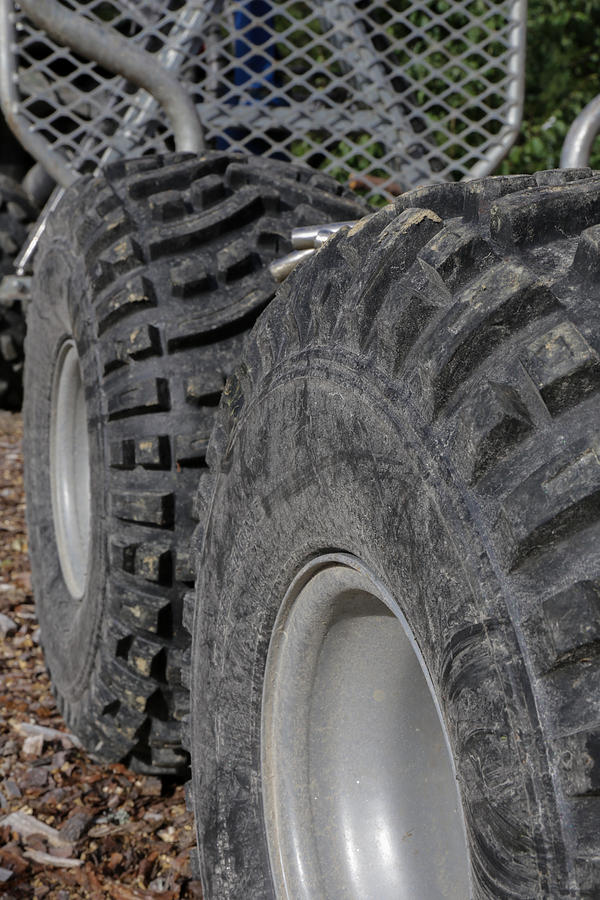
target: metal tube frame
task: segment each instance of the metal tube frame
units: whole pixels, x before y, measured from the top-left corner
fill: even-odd
[[[202,126],[194,102],[177,78],[156,63],[152,57],[110,28],[104,28],[63,7],[55,0],[20,0],[20,6],[31,21],[44,30],[55,40],[147,91],[163,108],[172,126],[177,149],[197,153],[205,148]],[[31,130],[25,119],[18,111],[17,77],[13,65],[15,55],[12,51],[15,39],[12,17],[12,0],[0,0],[0,46],[8,52],[0,53],[0,100],[7,122],[26,150],[39,161],[58,184],[66,188],[77,179],[77,173],[71,169],[61,156],[50,148],[45,141]]]
[[[14,54],[13,49],[15,42],[14,26],[12,18],[12,0],[0,0],[0,73],[0,103],[7,123],[21,144],[28,153],[40,162],[56,182],[66,187],[77,179],[77,173],[69,169],[62,157],[54,151],[43,138],[31,131],[25,117],[20,114],[17,87],[17,75],[14,69]]]
[[[561,153],[560,164],[562,168],[576,168],[588,165],[594,140],[600,131],[600,94],[589,103],[585,107],[572,123],[564,142]]]

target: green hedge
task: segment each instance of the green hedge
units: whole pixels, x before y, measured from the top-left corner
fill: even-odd
[[[574,118],[589,101],[600,92],[600,0],[529,0],[525,106],[521,136],[498,171],[505,173],[529,172],[558,166],[563,140]],[[600,141],[596,141],[590,165],[600,169]]]

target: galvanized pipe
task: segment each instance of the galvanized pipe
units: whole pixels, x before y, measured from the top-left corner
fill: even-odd
[[[56,185],[55,181],[48,173],[41,163],[37,162],[27,173],[23,180],[22,185],[35,209],[40,209],[46,204]]]
[[[295,249],[284,257],[277,259],[270,265],[269,270],[275,281],[282,282],[294,270],[299,263],[308,258],[334,234],[343,228],[352,226],[357,223],[353,221],[341,222],[299,227],[292,230],[291,242]]]
[[[576,118],[572,124],[565,139],[561,153],[560,164],[562,168],[576,168],[588,165],[594,140],[600,131],[600,94],[589,103]]]
[[[275,281],[279,282],[283,282],[286,278],[300,262],[309,257],[314,253],[314,248],[306,248],[308,249],[297,250],[293,251],[284,257],[278,259],[271,263],[269,270]]]
[[[500,133],[496,142],[491,141],[483,159],[479,160],[461,180],[471,180],[486,176],[493,172],[506,156],[517,137],[522,122],[525,88],[525,64],[527,31],[526,27],[528,0],[511,0],[513,22],[508,39],[511,50],[511,55],[508,70],[507,97],[509,104],[506,117],[502,124],[506,127]],[[522,22],[522,27],[515,25]],[[508,131],[504,130],[508,125]]]
[[[309,249],[315,247],[315,240],[320,232],[326,231],[331,234],[336,232],[346,226],[351,227],[355,222],[348,221],[344,222],[331,223],[316,225],[298,227],[293,229],[291,239],[292,245],[295,250]]]

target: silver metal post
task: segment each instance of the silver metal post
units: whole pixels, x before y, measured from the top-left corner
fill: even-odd
[[[561,153],[560,164],[562,168],[576,168],[588,165],[593,143],[600,130],[600,94],[589,103],[576,118],[572,124],[565,139]]]

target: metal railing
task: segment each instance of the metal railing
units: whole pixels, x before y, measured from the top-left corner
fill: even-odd
[[[162,0],[0,0],[3,70],[0,76],[0,93],[4,108],[18,124],[24,145],[48,168],[91,171],[115,156],[156,152],[174,146],[177,127],[169,122],[169,95],[174,96],[173,82],[177,79],[199,113],[207,145],[309,163],[357,186],[377,203],[419,183],[480,176],[491,171],[508,151],[518,132],[522,110],[526,13],[526,0],[310,0]],[[111,36],[102,52],[86,23]],[[63,22],[58,30],[52,23],[52,9],[59,6]]]

